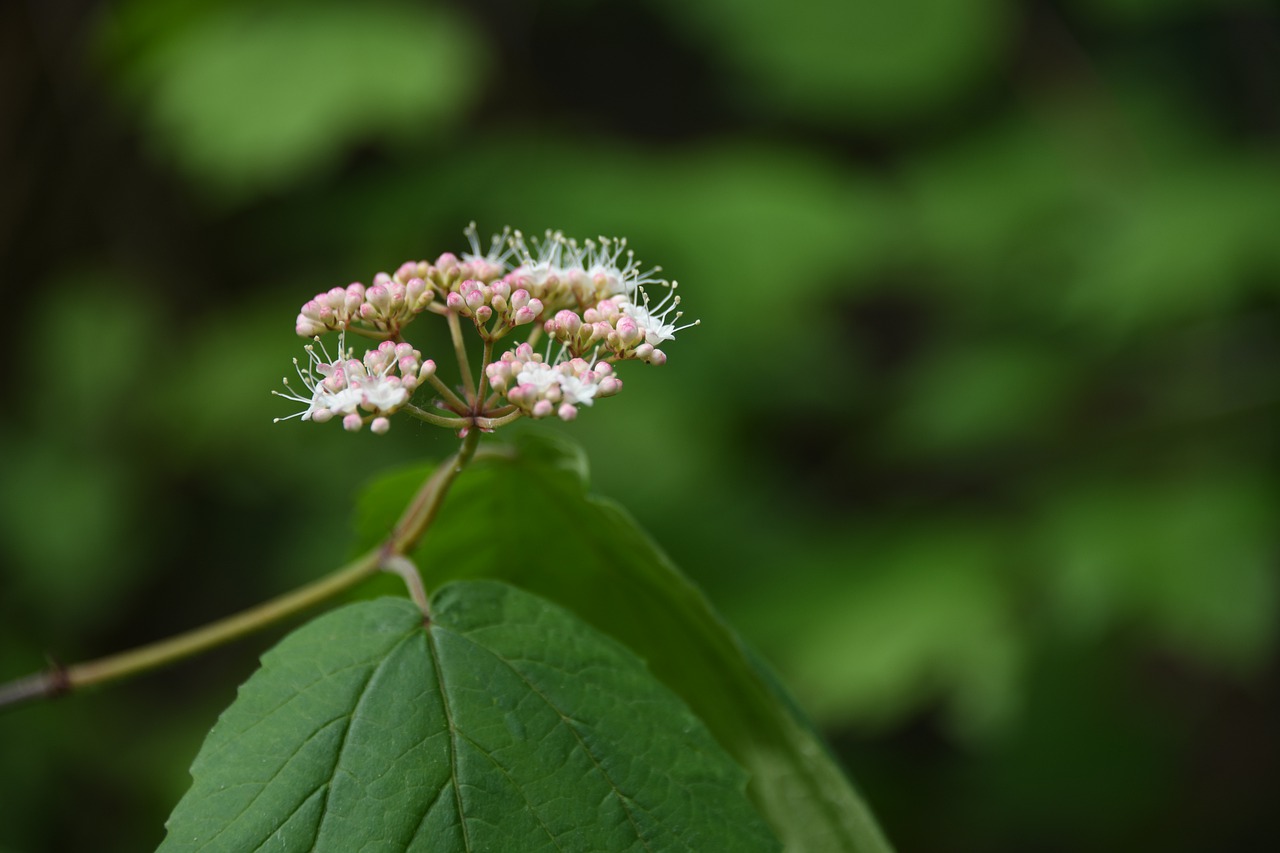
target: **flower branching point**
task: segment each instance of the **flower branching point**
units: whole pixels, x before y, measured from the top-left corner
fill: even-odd
[[[391,274],[379,272],[368,287],[359,282],[318,293],[303,305],[294,323],[297,334],[316,340],[307,346],[308,364],[294,363],[302,387],[273,392],[306,407],[284,418],[321,423],[336,418],[351,432],[367,424],[374,433],[386,433],[392,415],[401,412],[465,435],[473,429],[489,431],[523,417],[574,419],[580,408],[618,393],[623,385],[613,366],[625,360],[661,366],[668,356],[659,347],[700,321],[682,324],[677,284],[660,278],[661,267],[643,268],[623,239],[601,238],[579,242],[553,230],[531,241],[510,228],[492,237],[485,251],[473,222],[465,231],[470,251],[442,254],[433,261],[408,261]],[[445,317],[447,333],[436,333],[436,347],[455,352],[462,383],[451,388],[436,374],[436,363],[402,339],[406,328],[423,313]],[[483,350],[479,372],[473,374],[463,326],[473,328]],[[380,341],[357,358],[347,344],[348,334]],[[338,333],[337,353],[331,357],[320,336]],[[495,344],[506,339],[507,350],[495,354]],[[413,400],[429,394],[431,399],[421,406]]]

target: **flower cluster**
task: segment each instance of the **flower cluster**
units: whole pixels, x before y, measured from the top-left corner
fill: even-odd
[[[576,417],[578,405],[592,406],[594,399],[615,395],[623,384],[613,373],[612,366],[605,362],[593,364],[576,357],[550,364],[526,342],[503,354],[498,361],[487,366],[486,373],[491,386],[527,415],[534,418],[546,417],[554,413],[567,422]]]
[[[506,279],[487,284],[479,280],[463,280],[456,291],[449,292],[446,301],[447,307],[458,314],[472,319],[481,335],[486,340],[496,339],[517,326],[531,323],[544,312],[543,303],[522,288],[512,292],[510,283]],[[498,320],[492,330],[485,326],[496,314]]]
[[[304,367],[294,358],[295,369],[307,394],[298,393],[285,379],[285,391],[272,393],[307,405],[305,410],[275,421],[297,418],[323,423],[339,415],[346,430],[358,431],[364,423],[371,421],[371,431],[384,434],[389,428],[388,416],[405,405],[418,385],[435,374],[435,364],[432,360],[423,361],[421,353],[408,344],[386,341],[365,353],[362,360],[353,359],[353,349],[343,349],[345,341],[340,335],[338,357],[332,359],[321,343],[319,354],[313,345],[306,346],[310,364]]]
[[[665,281],[655,276],[661,270],[658,266],[644,272],[624,239],[599,238],[578,243],[559,232],[547,232],[542,240],[526,241],[520,232],[516,231],[511,239],[512,252],[521,261],[512,274],[521,284],[553,308],[572,307],[583,310],[597,304],[600,300],[620,295],[632,298],[643,285],[666,285]]]
[[[483,251],[474,223],[465,231],[471,251],[402,264],[394,273],[378,273],[369,286],[359,282],[320,293],[303,305],[294,325],[299,336],[316,337],[327,332],[353,333],[383,342],[357,360],[340,337],[337,359],[308,345],[309,365],[296,368],[307,393],[289,389],[281,395],[307,406],[293,417],[321,422],[340,415],[345,427],[354,430],[369,422],[374,432],[386,432],[389,415],[400,410],[432,423],[465,432],[473,427],[488,431],[521,416],[574,418],[579,407],[619,392],[623,384],[614,373],[615,363],[631,360],[663,365],[668,357],[659,347],[696,322],[682,325],[675,283],[659,278],[660,267],[642,268],[624,239],[601,238],[579,242],[549,230],[541,239],[527,240],[520,231],[504,230]],[[401,340],[406,326],[424,312],[444,316],[449,323],[449,340],[458,358],[461,385],[450,387],[435,374],[435,365]],[[473,380],[459,318],[470,320],[484,345],[483,371],[477,384]],[[433,413],[410,402],[419,386],[428,384],[436,391]],[[494,357],[494,343],[527,326],[528,338]],[[535,351],[535,344],[544,335],[548,338],[545,356]],[[651,294],[665,288],[660,300]]]
[[[666,356],[656,345],[674,339],[676,332],[698,323],[676,326],[683,313],[676,309],[680,302],[673,283],[666,297],[656,306],[651,305],[649,294],[638,288],[639,304],[624,295],[603,299],[580,314],[564,309],[545,322],[545,332],[564,346],[571,355],[579,356],[602,347],[616,359],[634,359],[657,365],[665,364]]]
[[[304,304],[295,322],[295,330],[300,336],[311,337],[330,331],[353,330],[373,337],[395,338],[412,319],[429,309],[442,313],[444,309],[434,303],[437,297],[446,299],[450,293],[461,291],[464,284],[486,283],[502,277],[508,270],[507,264],[514,249],[500,244],[510,240],[508,231],[496,237],[489,253],[481,254],[474,223],[466,231],[473,250],[460,259],[451,253],[444,253],[434,261],[406,261],[392,274],[379,272],[369,287],[359,282],[320,293]]]

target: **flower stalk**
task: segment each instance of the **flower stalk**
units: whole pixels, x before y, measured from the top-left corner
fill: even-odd
[[[71,665],[54,665],[47,670],[0,685],[0,709],[67,694],[92,686],[113,682],[169,665],[233,641],[312,608],[352,588],[381,571],[390,571],[404,578],[412,599],[428,615],[429,606],[419,573],[405,555],[413,549],[429,527],[453,482],[475,455],[479,432],[470,432],[458,452],[441,463],[425,481],[384,542],[318,580],[256,606],[179,635],[110,656]]]

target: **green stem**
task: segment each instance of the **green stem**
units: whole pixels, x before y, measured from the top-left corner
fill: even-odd
[[[480,434],[478,430],[473,429],[468,432],[458,453],[441,463],[423,485],[414,499],[405,510],[383,547],[387,556],[403,554],[411,550],[435,518],[444,495],[475,453]]]
[[[453,407],[460,412],[465,412],[469,410],[468,404],[464,401],[451,389],[434,373],[428,375],[428,380],[432,385],[441,395],[449,405]]]
[[[389,332],[369,329],[353,325],[349,325],[346,330],[358,336],[380,341],[390,339],[396,336]]]
[[[472,420],[462,417],[450,417],[436,414],[411,404],[406,404],[401,408],[405,412],[419,419],[431,424],[452,429],[461,429],[470,426]]]
[[[506,407],[511,410],[497,417],[478,417],[473,420],[477,427],[484,430],[491,431],[505,425],[513,422],[523,416],[523,412],[513,407]]]
[[[476,391],[477,408],[483,408],[483,404],[488,388],[488,376],[486,368],[491,363],[493,347],[493,339],[486,337],[484,340],[482,358],[480,369],[480,379]]]
[[[434,519],[450,486],[475,454],[480,432],[471,430],[458,452],[441,463],[421,487],[383,544],[363,554],[322,579],[241,612],[176,636],[115,655],[69,666],[59,666],[0,685],[0,709],[43,698],[49,698],[89,686],[111,682],[168,665],[262,629],[316,605],[362,582],[382,569],[405,575],[405,553],[412,550]],[[421,594],[420,578],[416,592],[411,578],[405,577],[409,590],[421,608],[426,596]]]
[[[469,400],[476,400],[475,392],[476,388],[472,375],[459,318],[457,313],[451,311],[446,315],[461,374],[462,381]]]
[[[68,690],[115,680],[167,664],[234,640],[309,608],[354,586],[377,572],[382,561],[381,555],[376,548],[324,578],[252,608],[197,629],[123,653],[68,667],[62,671]]]
[[[407,588],[411,598],[421,611],[425,620],[429,621],[431,617],[429,599],[426,593],[420,573],[412,561],[402,555],[394,555],[384,560],[382,567],[384,571],[396,574],[401,577]]]

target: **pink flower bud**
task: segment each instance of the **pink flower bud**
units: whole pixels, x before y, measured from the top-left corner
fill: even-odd
[[[554,322],[555,326],[554,331],[567,337],[574,337],[582,325],[582,320],[575,312],[568,310],[562,310],[557,312],[554,318]],[[548,329],[549,333],[553,329]]]
[[[387,287],[381,284],[376,284],[368,289],[366,293],[366,304],[371,306],[379,313],[385,316],[389,312],[392,300],[391,295]]]
[[[360,430],[363,423],[361,416],[355,413],[344,416],[342,424],[344,429],[353,432]]]
[[[560,418],[566,422],[571,421],[577,417],[577,409],[570,403],[567,402],[561,405],[557,413]]]
[[[414,277],[407,280],[405,296],[406,301],[413,310],[420,310],[434,297],[434,293],[422,278]]]
[[[299,314],[296,320],[295,329],[298,335],[306,337],[312,337],[322,333],[327,330],[325,325],[307,317],[305,314]]]
[[[531,414],[533,418],[545,418],[555,410],[553,405],[550,401],[542,400],[533,406]]]
[[[618,338],[623,347],[628,348],[634,346],[644,340],[644,332],[636,322],[631,317],[624,317],[618,320],[616,327]]]
[[[384,434],[390,429],[390,423],[388,418],[380,416],[375,418],[371,423],[370,428],[373,433],[378,434]]]
[[[525,407],[531,402],[536,394],[536,388],[528,384],[520,384],[512,388],[507,394],[509,400],[518,406]]]

